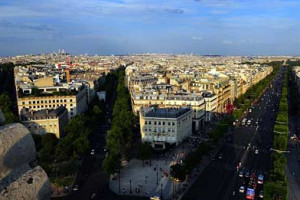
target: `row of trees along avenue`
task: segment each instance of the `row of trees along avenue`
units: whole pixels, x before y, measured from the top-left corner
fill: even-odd
[[[125,85],[125,72],[124,68],[119,68],[114,74],[118,79],[117,94],[115,103],[113,108],[112,121],[112,125],[111,129],[107,132],[106,141],[106,148],[108,152],[106,157],[103,162],[103,170],[109,174],[114,174],[121,166],[121,160],[127,160],[130,152],[131,147],[132,133],[132,129],[134,122],[134,118],[133,114],[131,110],[130,97],[128,90]]]
[[[266,183],[264,187],[264,195],[265,193],[264,199],[268,200],[277,199],[286,200],[287,198],[288,188],[287,183],[287,179],[285,175],[285,167],[287,161],[285,155],[279,152],[286,151],[287,147],[288,133],[289,132],[288,125],[288,110],[287,89],[288,79],[287,74],[287,70],[285,70],[284,75],[284,79],[282,91],[282,94],[279,105],[279,112],[277,116],[274,128],[274,133],[273,148],[279,151],[272,153],[271,157],[272,161],[272,164],[269,179]]]

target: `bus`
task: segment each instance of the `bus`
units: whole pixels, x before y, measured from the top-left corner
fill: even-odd
[[[251,188],[247,188],[246,199],[253,200],[255,199],[255,190]]]

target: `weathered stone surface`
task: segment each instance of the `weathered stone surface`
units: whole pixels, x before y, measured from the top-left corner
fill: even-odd
[[[51,194],[49,189],[50,187],[50,183],[48,178],[46,174],[42,168],[38,166],[28,171],[17,178],[6,187],[1,190],[0,195],[0,200],[16,200],[20,199],[25,200],[46,199],[50,199]]]
[[[35,153],[36,155],[35,145],[32,137],[30,133],[26,127],[18,123],[12,124],[0,127],[0,180],[4,178],[11,173],[17,168],[25,164],[27,164],[35,160]]]
[[[51,194],[50,183],[46,173],[42,168],[38,166],[32,169],[28,164],[35,160],[36,151],[33,139],[27,128],[20,124],[16,123],[0,127],[0,200],[46,200],[50,199]]]

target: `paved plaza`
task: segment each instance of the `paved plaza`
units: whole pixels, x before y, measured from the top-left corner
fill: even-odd
[[[182,187],[187,183],[177,183],[173,182],[170,178],[170,166],[183,159],[186,154],[192,150],[191,143],[185,142],[178,147],[161,156],[156,159],[151,160],[151,162],[147,161],[143,164],[142,160],[133,159],[129,161],[127,166],[121,169],[120,178],[119,180],[119,175],[113,176],[111,177],[110,186],[111,190],[117,194],[149,197],[154,196],[163,197],[163,199],[171,199],[172,195],[176,193],[179,195],[182,191]]]

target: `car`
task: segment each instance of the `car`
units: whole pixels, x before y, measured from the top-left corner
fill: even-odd
[[[92,155],[96,154],[95,153],[95,150],[93,148],[90,153]]]
[[[252,111],[252,109],[249,109],[249,113],[253,112]]]
[[[220,153],[218,157],[220,159],[224,158],[223,157],[222,153]]]
[[[239,191],[240,193],[244,193],[245,191],[245,187],[244,186],[240,186]]]
[[[258,153],[258,149],[257,150],[256,148],[255,153],[257,156],[259,152]]]
[[[247,121],[247,125],[251,125],[251,121],[250,119]]]
[[[260,191],[259,196],[260,198],[264,198],[264,196],[263,191]]]
[[[91,197],[91,199],[95,199],[96,197],[96,193],[93,193]]]
[[[78,191],[79,189],[78,185],[77,184],[73,186],[73,191]]]
[[[243,178],[242,177],[244,176],[244,172],[242,171],[239,172],[239,177]]]
[[[258,178],[258,184],[263,184],[264,178],[264,176],[263,175],[259,175]]]

